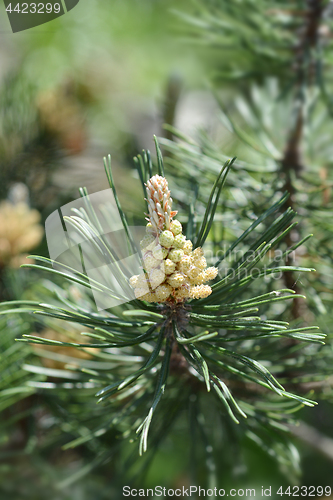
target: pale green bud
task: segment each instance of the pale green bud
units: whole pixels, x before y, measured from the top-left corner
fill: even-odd
[[[138,280],[139,276],[137,275],[135,275],[131,277],[129,281],[131,286],[134,288],[137,286],[138,286]]]
[[[190,240],[186,240],[186,241],[183,247],[183,250],[186,255],[190,255],[191,254],[193,245],[191,241]]]
[[[146,234],[140,243],[140,247],[145,250],[152,250],[155,245],[155,237],[152,235],[154,234]]]
[[[179,262],[182,258],[184,255],[184,254],[183,250],[179,249],[172,249],[169,253],[168,257],[171,261],[175,262]]]
[[[173,248],[183,248],[186,240],[186,237],[184,235],[180,234],[178,234],[174,239]]]
[[[192,264],[192,260],[190,256],[184,255],[179,264],[179,270],[182,272],[187,273],[190,269]]]
[[[155,259],[151,253],[149,253],[144,256],[144,267],[147,272],[149,272],[153,269],[158,267],[159,265],[159,261]]]
[[[176,267],[176,264],[168,258],[164,262],[164,271],[166,275],[170,275],[171,274],[175,271]]]
[[[153,289],[155,288],[163,282],[165,278],[165,273],[160,269],[153,269],[149,274],[149,280],[150,284]]]
[[[185,281],[185,277],[180,273],[178,272],[176,272],[170,276],[167,281],[168,281],[169,285],[170,285],[174,288],[177,288],[181,286]]]
[[[152,253],[155,259],[159,260],[163,260],[167,257],[168,253],[168,250],[165,248],[159,245],[154,248]]]
[[[171,247],[174,241],[174,236],[171,231],[167,230],[165,230],[160,234],[159,239],[160,244],[164,247],[167,248]]]
[[[182,224],[177,220],[173,220],[170,225],[170,231],[176,236],[182,233]]]
[[[166,300],[170,295],[172,291],[172,287],[170,285],[166,284],[161,284],[163,285],[159,285],[155,290],[156,298],[161,302]]]

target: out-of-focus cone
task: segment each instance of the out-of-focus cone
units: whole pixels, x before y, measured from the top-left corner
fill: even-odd
[[[30,209],[26,203],[13,204],[7,201],[0,202],[0,267],[8,265],[14,267],[18,267],[22,262],[23,254],[37,246],[40,242],[43,236],[44,231],[40,221],[40,215],[38,211],[34,209]]]
[[[67,363],[72,366],[76,366],[75,359],[89,359],[92,357],[91,352],[97,349],[84,348],[80,350],[76,348],[68,346],[42,345],[36,345],[35,348],[39,350],[49,351],[54,354],[55,353],[72,359],[67,362],[51,359],[47,357],[41,357],[41,361],[45,367],[55,369],[64,369]],[[71,332],[67,335],[64,334],[50,328],[47,328],[40,333],[35,335],[51,340],[56,340],[62,342],[74,342],[73,336],[79,337],[76,332]],[[74,341],[78,341],[77,337]]]
[[[84,115],[81,107],[72,89],[67,86],[62,87],[47,91],[40,94],[37,99],[37,107],[41,124],[49,134],[57,139],[61,147],[71,154],[76,154],[82,151],[86,147],[87,138]]]

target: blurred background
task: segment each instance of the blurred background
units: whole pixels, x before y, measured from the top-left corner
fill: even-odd
[[[124,211],[132,218],[145,211],[132,158],[143,149],[153,150],[153,133],[160,137],[175,197],[184,208],[189,204],[191,177],[210,187],[221,163],[228,155],[239,157],[238,170],[231,174],[224,200],[227,209],[224,238],[230,242],[269,202],[277,191],[288,190],[292,195],[288,206],[298,211],[302,228],[293,234],[295,240],[313,231],[314,240],[297,255],[298,263],[316,267],[318,273],[307,282],[294,276],[290,287],[306,288],[310,306],[296,303],[287,314],[293,319],[319,325],[326,334],[330,334],[332,313],[332,157],[331,38],[331,2],[311,1],[280,2],[223,1],[159,0],[81,0],[71,12],[49,23],[13,35],[4,7],[0,2],[0,300],[34,299],[42,287],[44,278],[36,271],[19,268],[30,253],[48,256],[43,227],[47,216],[62,205],[78,197],[78,188],[85,185],[90,193],[109,188],[103,167],[103,157],[111,152],[115,182]],[[64,500],[118,498],[117,473],[126,482],[125,458],[127,454],[126,443],[121,450],[111,434],[105,444],[115,449],[110,463],[96,464],[94,448],[63,449],[70,431],[65,419],[78,417],[79,400],[72,412],[70,396],[54,397],[26,383],[39,375],[30,371],[30,360],[42,354],[25,344],[15,344],[14,339],[36,327],[30,319],[0,317],[1,347],[0,493],[2,498]],[[224,488],[297,484],[332,486],[333,451],[331,346],[330,337],[320,363],[309,369],[308,391],[321,400],[317,408],[300,410],[302,423],[290,433],[294,454],[300,453],[299,475],[291,477],[265,450],[241,439],[234,451],[235,458],[222,457],[218,474]],[[183,460],[191,444],[180,427],[170,435],[154,461],[145,480],[147,487],[163,483],[175,488],[190,481]],[[49,339],[66,339],[66,327],[55,332],[51,323],[42,332]],[[63,363],[46,357],[42,365],[62,369]]]

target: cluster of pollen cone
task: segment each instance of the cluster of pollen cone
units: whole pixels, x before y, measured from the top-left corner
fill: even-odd
[[[156,175],[147,181],[146,187],[149,215],[149,221],[146,228],[147,233],[140,243],[143,259],[143,274],[131,276],[130,283],[134,290],[136,298],[150,302],[181,302],[187,299],[195,299],[204,298],[210,295],[212,291],[211,286],[203,284],[216,277],[218,270],[214,267],[208,267],[203,251],[200,247],[193,250],[192,242],[182,234],[182,224],[177,220],[172,219],[178,213],[172,210],[172,201],[167,181],[164,177]]]

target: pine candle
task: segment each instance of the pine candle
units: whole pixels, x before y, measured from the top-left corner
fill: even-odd
[[[140,243],[143,257],[143,274],[131,276],[130,283],[134,290],[135,296],[141,300],[160,303],[169,302],[182,302],[188,299],[198,299],[208,297],[212,292],[211,287],[205,283],[216,277],[218,269],[214,267],[208,267],[203,251],[200,247],[193,250],[193,243],[182,234],[182,224],[174,218],[178,211],[172,211],[172,202],[167,180],[157,174],[148,180],[146,186],[148,209],[146,230],[147,234]]]

